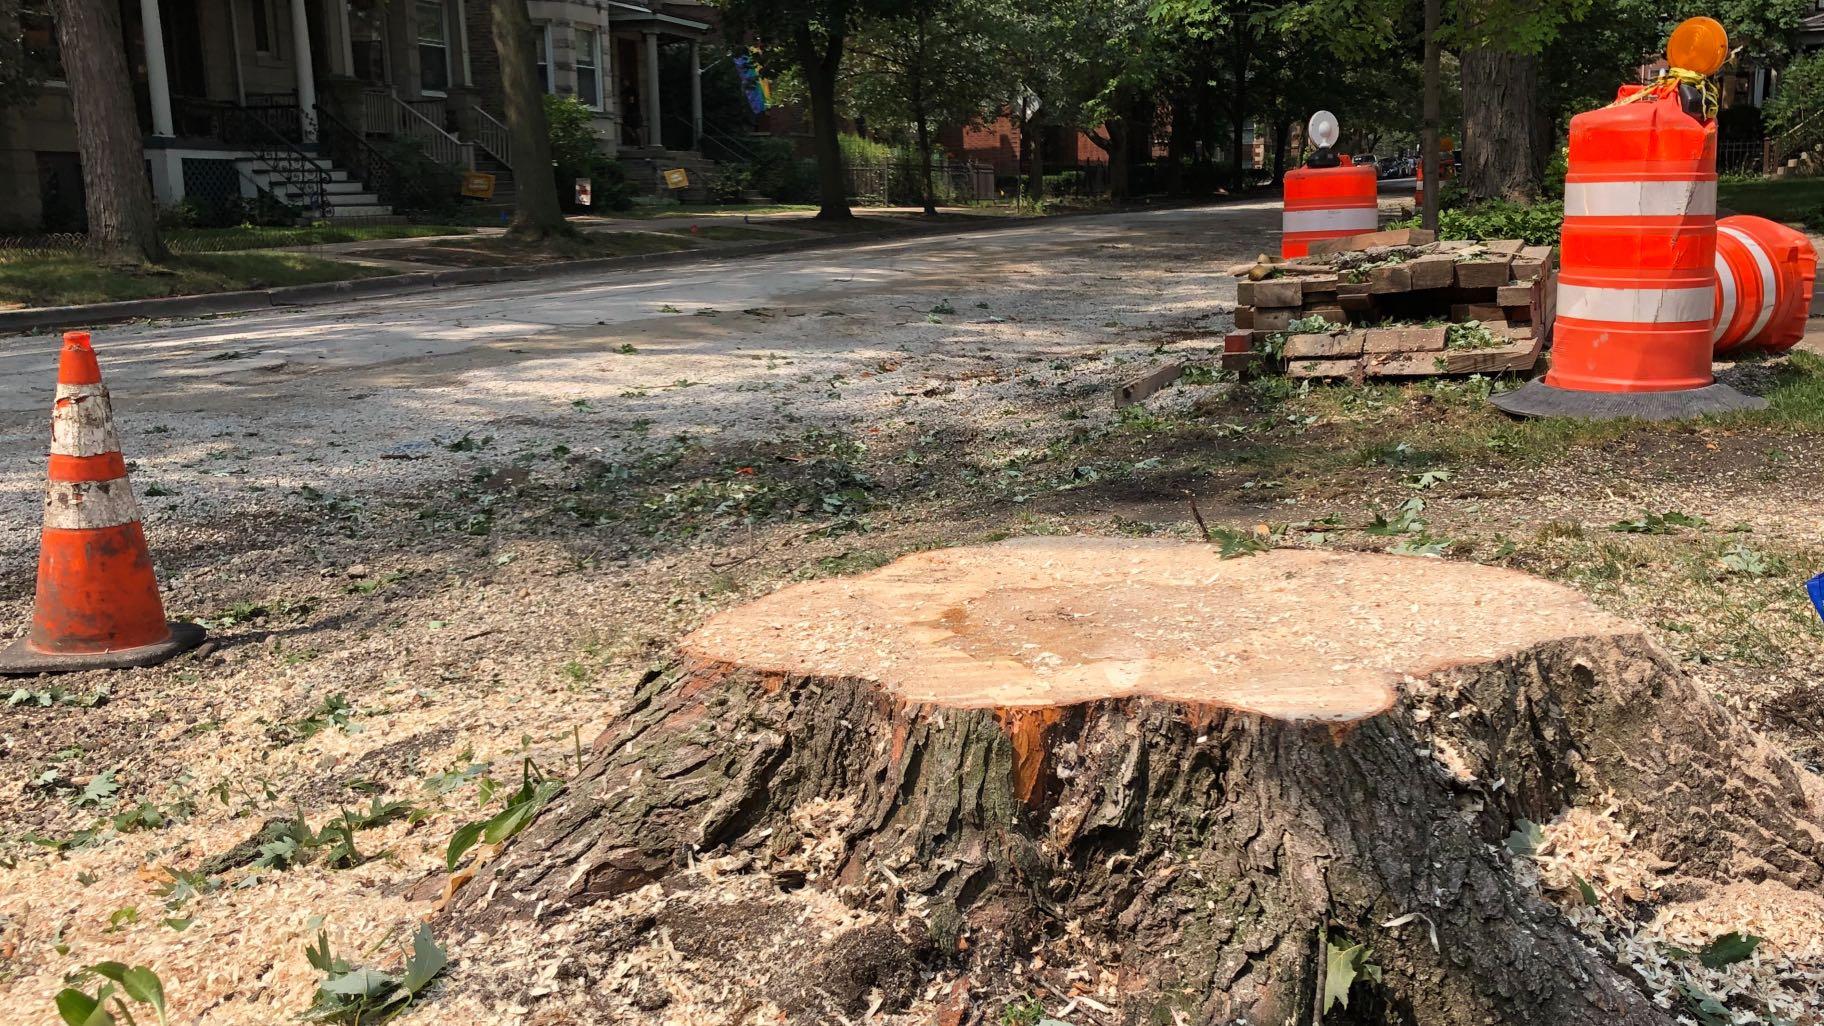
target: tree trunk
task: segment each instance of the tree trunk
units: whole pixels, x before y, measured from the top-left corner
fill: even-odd
[[[516,185],[515,211],[508,228],[508,237],[532,242],[572,232],[559,203],[543,95],[536,73],[533,28],[525,4],[519,0],[490,0],[492,36],[497,55],[503,94],[504,113],[513,155],[513,175]]]
[[[1459,170],[1466,197],[1472,201],[1498,199],[1526,201],[1536,197],[1548,154],[1540,145],[1537,94],[1537,57],[1489,48],[1465,49],[1460,60],[1464,114],[1463,167]]]
[[[1170,134],[1166,164],[1161,177],[1161,185],[1169,195],[1176,197],[1185,193],[1183,177],[1184,165],[1191,157],[1193,115],[1189,88],[1180,87],[1172,96],[1169,128]]]
[[[129,77],[117,5],[109,0],[53,0],[52,8],[73,109],[84,184],[88,225],[86,251],[99,263],[110,266],[142,265],[167,256],[158,234],[156,209],[147,176],[143,142]]]
[[[1113,118],[1105,125],[1109,144],[1107,149],[1110,159],[1110,198],[1117,201],[1127,200],[1131,192],[1131,147],[1127,118]]]
[[[1424,193],[1420,222],[1424,228],[1436,232],[1439,222],[1441,186],[1438,153],[1441,131],[1441,82],[1439,33],[1441,29],[1441,0],[1424,0],[1423,79],[1423,122],[1419,173]]]
[[[1246,188],[1248,179],[1245,169],[1247,161],[1243,153],[1246,121],[1248,117],[1248,67],[1252,42],[1252,29],[1247,20],[1247,11],[1245,3],[1242,10],[1236,13],[1234,46],[1231,57],[1231,101],[1230,108],[1232,151],[1234,160],[1232,190],[1238,194]]]
[[[1285,175],[1288,169],[1290,153],[1290,140],[1292,124],[1290,118],[1282,116],[1275,123],[1273,185],[1278,186],[1283,184]]]
[[[1064,587],[1055,604],[1030,598],[1051,563],[993,577],[1022,587],[950,597],[948,556],[919,557],[862,607],[915,599],[917,638],[936,646],[927,662],[881,622],[868,623],[853,647],[824,641],[868,613],[795,601],[796,587],[748,608],[747,639],[766,654],[734,655],[714,622],[687,641],[681,663],[649,674],[565,794],[457,895],[449,910],[471,928],[536,914],[546,930],[570,910],[682,875],[688,862],[724,852],[775,865],[805,843],[793,817],[810,808],[841,812],[818,830],[830,869],[822,883],[878,910],[916,909],[930,942],[890,953],[960,963],[980,989],[1023,993],[1034,981],[1006,973],[1042,939],[1081,929],[1083,950],[1107,951],[1122,984],[1118,1022],[1312,1023],[1321,1012],[1327,944],[1369,944],[1382,978],[1351,990],[1349,1019],[1426,1025],[1490,1022],[1571,1026],[1667,1025],[1672,1020],[1519,876],[1505,841],[1522,818],[1543,824],[1581,798],[1612,808],[1648,856],[1711,879],[1771,879],[1799,889],[1824,881],[1817,783],[1739,726],[1648,639],[1584,606],[1563,627],[1492,658],[1443,658],[1399,688],[1394,704],[1308,718],[1243,710],[1275,708],[1267,677],[1242,677],[1240,698],[1174,699],[1144,678],[1152,658],[1217,673],[1197,654],[1166,647],[1135,663],[1128,651],[1172,630],[1227,566],[1250,562],[1257,582],[1232,595],[1215,585],[1212,606],[1248,595],[1248,625],[1279,623],[1276,593],[1315,609],[1323,590],[1282,583],[1315,567],[1328,588],[1346,557],[1278,554],[1188,568],[1176,545],[1167,562],[1139,567],[1126,553],[1089,554],[1175,592],[1139,624],[1101,624],[1122,602],[1101,602],[1094,587]],[[1106,662],[1077,674],[1073,651],[1114,652],[1135,691],[1046,705],[989,696],[1023,691],[1016,660],[982,648],[1010,635],[1051,671],[1033,675],[1036,688],[1115,680]],[[856,653],[819,673],[781,651],[800,643],[776,627],[812,610],[840,617],[800,621],[804,652]],[[1435,615],[1389,624],[1355,606],[1355,631],[1399,638]],[[1519,596],[1488,596],[1487,609],[1552,616]],[[1443,613],[1453,625],[1486,614],[1478,603]],[[1337,668],[1320,658],[1309,679],[1330,687]],[[752,958],[760,974],[767,956],[722,946],[717,958]],[[855,675],[861,666],[898,674],[891,685]],[[1392,583],[1384,609],[1403,608],[1405,591]],[[1384,579],[1407,571],[1392,563],[1367,568]],[[1505,628],[1466,624],[1457,639]],[[933,699],[955,686],[968,697]]]
[[[921,111],[917,117],[917,144],[920,152],[923,189],[923,213],[927,216],[937,216],[934,191],[932,142],[928,117]]]
[[[844,40],[841,34],[832,32],[821,51],[817,46],[808,27],[799,26],[796,32],[796,46],[810,101],[814,150],[818,166],[820,209],[816,217],[820,220],[850,220],[853,216],[847,201],[847,179],[839,138],[836,96]]]
[[[1026,138],[1029,140],[1029,153],[1030,157],[1028,191],[1032,203],[1036,206],[1043,202],[1045,193],[1043,179],[1043,136],[1042,125],[1039,114],[1034,114],[1028,123]]]

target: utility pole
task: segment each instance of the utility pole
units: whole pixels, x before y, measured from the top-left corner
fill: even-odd
[[[1425,0],[1424,13],[1423,123],[1421,165],[1424,187],[1424,198],[1421,224],[1426,229],[1437,231],[1441,190],[1439,148],[1441,131],[1440,60],[1438,41],[1441,18],[1441,0]]]

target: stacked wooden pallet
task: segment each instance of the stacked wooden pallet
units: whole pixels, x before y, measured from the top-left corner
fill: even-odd
[[[1268,258],[1230,270],[1239,277],[1236,331],[1229,338],[1229,348],[1276,355],[1285,361],[1288,375],[1299,378],[1366,378],[1530,370],[1548,338],[1552,316],[1552,249],[1515,240],[1487,242],[1434,241],[1428,233],[1398,229],[1315,245],[1311,256],[1288,262]]]

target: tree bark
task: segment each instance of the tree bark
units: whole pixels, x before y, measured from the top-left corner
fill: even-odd
[[[1110,198],[1119,201],[1129,198],[1131,191],[1131,145],[1129,125],[1125,117],[1110,119],[1106,127],[1108,143],[1107,150],[1110,160]]]
[[[1420,222],[1424,228],[1435,232],[1438,228],[1441,187],[1438,153],[1441,131],[1441,82],[1439,34],[1441,27],[1441,0],[1424,0],[1423,79],[1423,123],[1420,162],[1420,175],[1424,190]]]
[[[839,138],[836,94],[845,36],[840,32],[832,30],[821,49],[817,46],[809,26],[801,24],[794,29],[799,65],[803,70],[811,108],[813,140],[819,175],[820,210],[816,217],[820,220],[848,220],[853,218],[847,199],[847,179]]]
[[[1503,658],[1442,671],[1405,687],[1394,709],[1351,726],[1301,723],[1141,697],[1036,709],[939,708],[900,701],[873,683],[843,677],[779,675],[695,658],[645,677],[621,719],[595,742],[592,761],[536,822],[458,894],[448,910],[470,928],[536,913],[541,920],[681,874],[687,862],[721,851],[765,861],[792,854],[788,817],[809,803],[846,809],[832,886],[920,907],[934,956],[961,962],[981,988],[1026,989],[1031,981],[995,977],[1035,939],[1075,927],[1120,957],[1121,1022],[1312,1022],[1322,995],[1326,943],[1370,943],[1381,982],[1358,982],[1348,1005],[1353,1022],[1377,1010],[1416,1026],[1489,1022],[1573,1026],[1669,1024],[1671,1019],[1514,874],[1515,857],[1502,844],[1521,818],[1543,823],[1584,795],[1612,807],[1648,855],[1723,879],[1771,879],[1811,889],[1824,877],[1819,809],[1806,775],[1738,725],[1643,635],[1610,635],[1554,640]]]
[[[156,209],[148,180],[143,142],[131,87],[117,5],[107,0],[53,0],[53,14],[73,109],[84,184],[88,225],[86,251],[99,263],[110,266],[140,265],[164,259],[167,255],[158,233]]]
[[[1045,194],[1043,179],[1043,132],[1039,114],[1035,113],[1027,122],[1026,137],[1029,141],[1029,173],[1028,192],[1031,202],[1036,206],[1043,201]]]
[[[1526,201],[1536,197],[1548,154],[1540,144],[1538,103],[1537,57],[1489,48],[1465,49],[1460,60],[1464,114],[1463,167],[1459,170],[1466,197],[1473,201],[1499,199]]]
[[[1289,117],[1281,116],[1275,123],[1273,185],[1278,186],[1283,184],[1285,175],[1288,169],[1290,153],[1289,149],[1292,123]]]
[[[510,238],[533,241],[572,233],[560,207],[551,151],[549,129],[535,67],[533,28],[525,4],[519,0],[490,0],[492,35],[498,58],[505,116],[510,135],[516,191],[515,211],[507,232]]]
[[[1230,111],[1232,150],[1234,161],[1232,185],[1233,191],[1238,193],[1245,190],[1248,180],[1245,168],[1247,162],[1243,153],[1245,125],[1248,115],[1248,68],[1252,45],[1252,29],[1247,19],[1249,5],[1244,3],[1235,14],[1235,37],[1231,60],[1231,82]]]

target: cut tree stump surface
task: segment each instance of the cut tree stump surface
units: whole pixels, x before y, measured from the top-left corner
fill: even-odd
[[[1384,712],[1392,702],[1399,682],[1458,665],[1491,661],[1552,639],[1634,631],[1568,589],[1514,571],[1413,557],[1287,550],[1223,560],[1213,548],[1169,542],[1078,538],[1036,538],[916,554],[859,577],[798,584],[713,618],[682,643],[691,656],[765,672],[858,678],[876,682],[905,702],[966,709],[1058,706],[1109,698],[1140,697],[1232,708],[1289,721],[1351,722]]]

